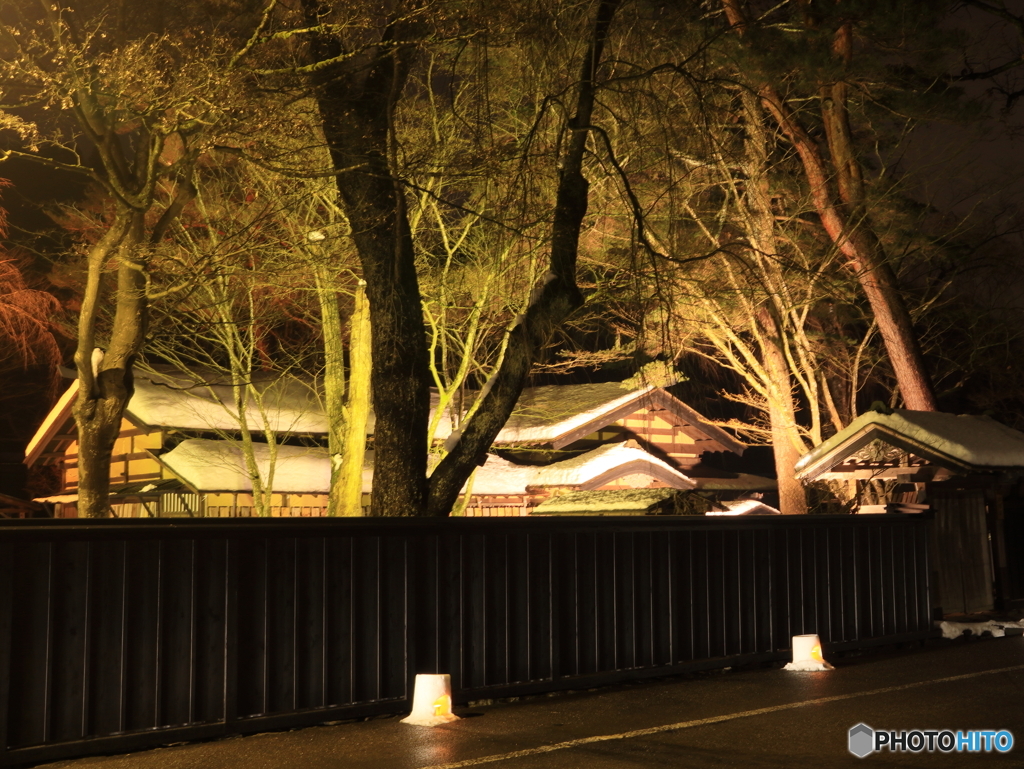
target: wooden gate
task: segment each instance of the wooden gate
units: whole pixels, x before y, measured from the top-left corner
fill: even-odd
[[[935,573],[936,602],[945,614],[969,613],[993,609],[993,577],[984,492],[980,490],[936,490],[931,493],[929,501],[935,511],[932,546],[933,550],[932,562]]]

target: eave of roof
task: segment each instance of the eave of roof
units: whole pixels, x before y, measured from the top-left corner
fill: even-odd
[[[73,405],[77,395],[79,383],[77,379],[72,381],[70,385],[55,405],[48,413],[32,438],[26,446],[24,463],[31,468],[45,452],[44,450],[51,444],[60,431],[68,422],[71,417]]]

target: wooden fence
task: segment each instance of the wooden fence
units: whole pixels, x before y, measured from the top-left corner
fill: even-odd
[[[830,649],[925,638],[930,632],[928,522],[918,517],[890,516],[768,517],[727,520],[696,517],[408,519],[0,521],[0,765],[14,765],[374,714],[407,710],[415,673],[450,672],[457,702],[582,687],[749,661],[786,658],[792,634],[817,632]]]

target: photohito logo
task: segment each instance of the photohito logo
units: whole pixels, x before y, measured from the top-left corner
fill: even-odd
[[[995,751],[1005,753],[1012,749],[1014,742],[1013,734],[1007,730],[980,730],[964,731],[938,730],[904,730],[898,731],[876,730],[861,722],[850,729],[848,735],[848,749],[855,756],[863,758],[874,752],[885,750],[893,752],[988,752]]]

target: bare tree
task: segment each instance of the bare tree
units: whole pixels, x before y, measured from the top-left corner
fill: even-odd
[[[849,89],[844,72],[841,77],[820,86],[821,113],[826,131],[828,159],[801,121],[800,113],[792,107],[777,84],[763,78],[750,84],[798,155],[821,224],[846,261],[847,268],[856,276],[870,304],[907,408],[932,411],[937,408],[931,381],[903,294],[880,241],[871,228],[867,216],[863,174],[853,145],[848,106]],[[842,68],[848,67],[853,57],[852,23],[844,19],[835,30],[833,48]],[[742,0],[722,0],[728,21],[735,33],[749,42],[750,24]],[[755,43],[747,47],[757,55]],[[838,187],[838,196],[833,190],[833,183]]]
[[[579,234],[587,204],[587,182],[583,172],[603,53],[618,4],[617,0],[598,1],[572,88],[576,96],[565,105],[564,141],[558,159],[557,189],[551,225],[549,271],[519,323],[513,328],[502,364],[485,386],[477,413],[467,422],[427,482],[426,452],[430,378],[412,234],[409,224],[405,194],[396,164],[395,108],[404,95],[417,52],[434,34],[426,7],[398,4],[382,23],[383,32],[370,51],[354,56],[345,48],[327,3],[305,0],[307,26],[318,31],[311,43],[316,92],[335,168],[339,173],[339,194],[361,260],[371,312],[373,344],[375,482],[373,505],[374,515],[447,515],[472,471],[484,459],[492,441],[514,407],[537,353],[560,323],[582,303],[575,276]]]
[[[154,249],[163,241],[170,226],[194,197],[193,174],[207,137],[227,118],[234,83],[228,64],[231,55],[212,34],[193,26],[187,39],[155,24],[153,16],[122,3],[111,9],[101,2],[58,3],[47,0],[37,3],[3,3],[0,30],[0,82],[8,95],[4,123],[16,127],[25,141],[22,149],[5,152],[56,170],[86,177],[105,198],[102,224],[85,246],[86,277],[81,304],[75,360],[80,386],[74,409],[79,441],[79,515],[94,517],[108,516],[109,459],[132,388],[132,366],[143,344],[150,287],[147,272]],[[110,300],[115,308],[107,332],[100,328],[101,309]],[[29,115],[53,115],[52,122],[32,121]]]

